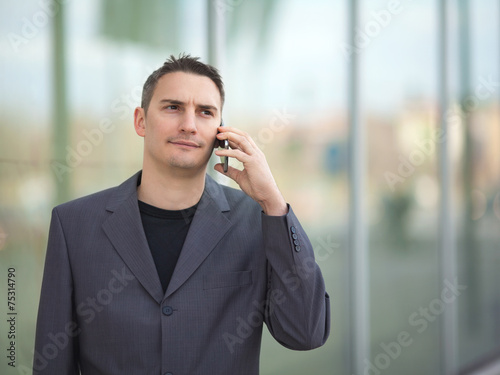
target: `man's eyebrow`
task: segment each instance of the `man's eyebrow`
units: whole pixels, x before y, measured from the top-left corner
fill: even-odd
[[[185,105],[185,102],[179,101],[181,100],[171,99],[162,99],[161,101],[160,99],[160,104],[165,104],[165,103],[177,105]],[[217,112],[218,110],[219,109],[215,106],[208,104],[198,104],[197,107],[204,110],[213,110]]]
[[[197,106],[199,107],[199,108],[207,110],[211,110],[218,111],[218,108],[212,105],[207,105],[201,104]]]
[[[183,102],[178,100],[172,99],[163,99],[159,102],[162,104],[166,103],[182,105],[186,103]]]

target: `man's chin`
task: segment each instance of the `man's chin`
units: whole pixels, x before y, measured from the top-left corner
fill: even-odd
[[[173,158],[168,161],[168,164],[169,168],[176,169],[180,171],[183,171],[190,172],[188,171],[197,172],[205,169],[208,161],[204,163],[199,161],[182,159]]]

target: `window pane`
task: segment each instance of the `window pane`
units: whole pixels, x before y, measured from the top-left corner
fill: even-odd
[[[468,1],[460,1],[456,2],[457,20],[457,33],[462,36],[456,47],[458,57],[455,61],[455,70],[459,73],[455,76],[456,86],[454,93],[454,102],[461,114],[461,125],[457,131],[459,140],[455,167],[457,171],[456,188],[456,201],[457,213],[456,228],[459,257],[459,276],[467,287],[464,298],[460,300],[459,321],[461,339],[459,347],[461,365],[470,365],[497,353],[500,348],[498,339],[500,332],[500,302],[497,289],[500,282],[499,268],[500,264],[499,231],[497,230],[500,218],[499,209],[500,151],[499,80],[499,34],[498,30],[500,10],[498,2],[486,0],[478,2]]]
[[[435,302],[440,298],[440,289],[438,258],[438,219],[439,187],[437,166],[439,145],[435,137],[438,125],[436,116],[437,84],[437,4],[433,1],[406,1],[402,2],[362,1],[361,20],[357,33],[361,66],[362,117],[367,131],[366,136],[368,152],[367,189],[370,224],[371,322],[371,357],[369,366],[385,374],[437,374],[439,369],[439,316],[442,312],[440,304]]]

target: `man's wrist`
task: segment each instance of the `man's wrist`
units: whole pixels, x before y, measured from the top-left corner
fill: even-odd
[[[282,216],[287,214],[288,212],[288,206],[286,202],[282,196],[281,195],[279,199],[275,199],[271,201],[265,202],[260,202],[260,204],[264,213],[269,216]]]

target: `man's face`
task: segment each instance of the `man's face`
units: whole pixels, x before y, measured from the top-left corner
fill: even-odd
[[[199,170],[205,168],[213,150],[216,133],[221,121],[221,97],[217,87],[209,77],[181,72],[167,73],[159,79],[146,114],[143,108],[137,108],[135,114],[135,127],[137,133],[145,138],[144,148],[144,162],[152,163],[160,168],[178,168],[186,170]]]

